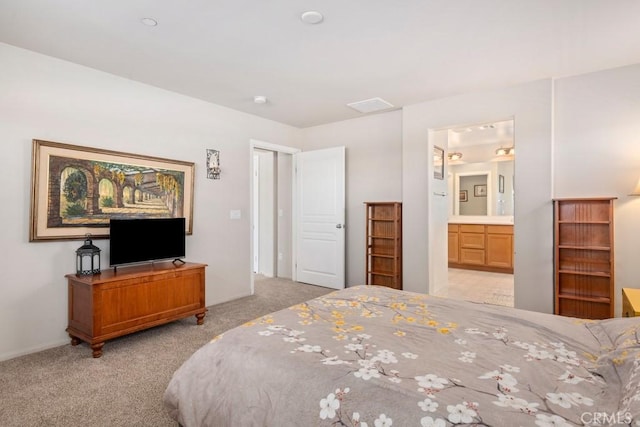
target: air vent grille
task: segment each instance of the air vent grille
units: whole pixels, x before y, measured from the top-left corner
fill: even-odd
[[[392,104],[378,97],[373,98],[361,101],[350,103],[346,105],[353,109],[359,112],[364,113],[369,113],[389,109],[394,107]]]

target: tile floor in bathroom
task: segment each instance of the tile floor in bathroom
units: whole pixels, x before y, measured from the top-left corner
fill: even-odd
[[[437,294],[439,296],[507,306],[513,307],[514,303],[514,278],[513,274],[509,274],[450,268],[448,276],[449,282],[449,286]]]

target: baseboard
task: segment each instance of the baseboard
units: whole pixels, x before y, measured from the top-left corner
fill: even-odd
[[[24,356],[42,351],[61,346],[69,343],[69,339],[65,339],[59,341],[33,347],[17,352],[12,353],[0,354],[0,362],[23,356]]]

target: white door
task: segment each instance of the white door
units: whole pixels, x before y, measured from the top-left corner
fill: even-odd
[[[345,288],[345,147],[332,148],[298,153],[294,155],[296,167],[296,211],[297,215],[296,250],[297,255],[295,268],[297,281],[338,289]]]

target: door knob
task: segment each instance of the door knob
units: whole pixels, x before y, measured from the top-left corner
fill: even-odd
[[[340,229],[344,226],[342,224],[336,224],[336,228]]]

